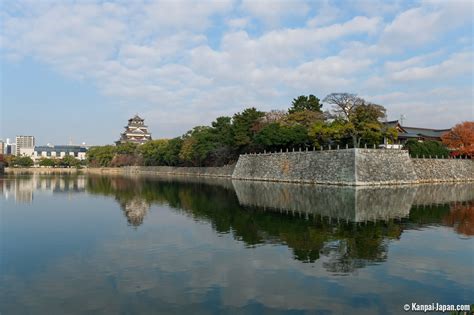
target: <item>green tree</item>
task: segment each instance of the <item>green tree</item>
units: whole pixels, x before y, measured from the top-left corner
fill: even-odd
[[[258,123],[259,119],[263,117],[264,113],[252,107],[246,109],[241,113],[236,113],[233,117],[233,128],[234,142],[241,152],[247,150],[253,143],[253,139],[256,133],[255,127]]]
[[[41,166],[48,167],[56,167],[54,166],[58,165],[58,161],[56,159],[50,158],[41,158],[39,162],[40,167]]]
[[[409,139],[405,144],[405,146],[408,150],[411,156],[416,156],[423,157],[421,156],[430,157],[428,156],[435,157],[435,156],[442,157],[449,157],[449,151],[441,142],[435,141],[427,141],[421,142],[414,139]]]
[[[215,136],[216,140],[222,145],[226,145],[230,146],[234,145],[234,137],[232,125],[232,118],[223,116],[222,117],[218,117],[211,125],[212,125],[212,132]]]
[[[333,115],[347,124],[346,129],[352,139],[352,143],[354,147],[360,147],[361,144],[379,144],[384,136],[382,124],[380,120],[385,117],[385,108],[382,106],[368,102],[354,94],[346,93],[332,93],[325,97],[323,101],[334,106],[333,109]]]
[[[255,137],[255,142],[260,145],[269,150],[274,150],[290,148],[301,147],[305,147],[309,142],[308,134],[307,130],[304,126],[300,125],[289,126],[281,125],[277,123],[272,123],[267,125],[260,130]]]
[[[285,117],[283,118],[282,123],[288,125],[292,126],[298,124],[308,128],[315,123],[324,121],[324,116],[322,112],[309,110],[308,109],[305,109],[291,113],[290,113]]]
[[[115,153],[120,154],[130,155],[134,155],[136,153],[138,145],[134,143],[128,142],[126,143],[122,143],[116,146],[115,151]]]
[[[379,105],[373,104],[369,104],[365,103],[355,107],[352,119],[352,122],[354,126],[354,133],[357,138],[357,145],[359,148],[362,144],[373,145],[377,145],[381,143],[384,136],[382,123],[379,121],[386,116],[386,111],[384,107]]]
[[[211,140],[215,142],[215,147],[210,150],[207,157],[207,164],[216,166],[220,166],[231,163],[237,160],[238,156],[238,151],[236,148],[234,140],[234,134],[231,117],[218,117],[212,124],[211,132],[214,138]]]
[[[320,104],[320,100],[315,96],[311,94],[307,96],[302,95],[294,99],[293,99],[291,108],[287,111],[291,114],[300,111],[306,110],[318,112],[322,112],[321,111],[322,104]]]
[[[92,147],[86,152],[87,159],[89,166],[96,167],[109,167],[114,156],[116,152],[115,146],[109,145],[104,146],[100,146]]]
[[[13,155],[5,155],[3,159],[4,159],[5,166],[7,167],[11,167],[15,165],[15,158],[17,158]]]
[[[16,156],[13,163],[15,166],[22,167],[29,167],[33,166],[34,163],[32,159],[28,156]]]
[[[180,164],[180,160],[179,155],[183,144],[183,140],[179,137],[178,138],[174,138],[168,141],[167,149],[163,157],[165,164],[166,165],[173,166],[177,166]]]
[[[309,136],[313,143],[315,147],[319,148],[323,146],[332,145],[343,145],[347,144],[351,141],[352,125],[341,119],[336,119],[330,122],[320,122],[313,124],[309,130]]]
[[[183,143],[180,154],[180,158],[185,164],[195,166],[205,166],[210,164],[209,158],[212,152],[219,147],[218,139],[212,127],[202,126],[198,126],[193,129],[186,134],[183,139]]]
[[[179,158],[183,163],[191,165],[193,164],[193,160],[194,150],[193,146],[195,145],[196,141],[196,139],[190,135],[183,139],[183,141],[179,155]]]
[[[80,161],[75,158],[74,156],[67,154],[59,160],[59,166],[64,167],[77,167],[80,165]]]
[[[169,139],[159,139],[157,140],[152,140],[145,143],[139,147],[139,151],[143,158],[145,165],[167,165],[165,158],[168,149]]]

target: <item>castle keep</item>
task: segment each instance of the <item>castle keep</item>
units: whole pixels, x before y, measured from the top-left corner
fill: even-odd
[[[124,127],[125,131],[121,134],[120,139],[115,144],[129,143],[133,143],[142,144],[152,139],[151,137],[151,133],[148,132],[148,127],[144,123],[144,119],[136,115],[128,120],[128,125]]]

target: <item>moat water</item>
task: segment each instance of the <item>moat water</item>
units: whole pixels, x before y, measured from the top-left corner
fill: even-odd
[[[0,177],[0,314],[310,314],[400,314],[407,303],[472,304],[474,295],[474,184],[459,184],[380,188],[329,187],[177,177],[147,178],[81,175],[69,176],[23,175]]]

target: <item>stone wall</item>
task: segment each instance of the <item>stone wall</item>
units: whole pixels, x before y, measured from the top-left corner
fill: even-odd
[[[181,175],[200,176],[223,177],[231,177],[235,168],[235,164],[231,165],[227,165],[222,167],[180,167],[158,166],[139,166],[123,167],[123,174],[145,174],[152,175],[150,174],[171,175]]]
[[[474,181],[474,160],[462,159],[418,159],[416,158],[412,160],[417,177],[420,182],[435,182],[458,181]]]
[[[350,185],[355,183],[355,157],[354,150],[347,150],[319,151],[258,154],[249,154],[240,156],[235,168],[232,178],[239,179],[291,182]]]
[[[237,179],[267,181],[345,185],[355,185],[359,186],[370,185],[405,184],[428,182],[457,181],[474,181],[474,160],[434,159],[411,159],[406,150],[359,149],[352,149],[321,151],[256,154],[241,155],[236,165],[232,178]]]
[[[354,186],[448,182],[459,182],[474,181],[474,160],[444,159],[411,159],[406,151],[400,150],[366,149],[343,149],[341,150],[289,152],[261,154],[248,154],[240,156],[237,164],[220,167],[195,167],[137,166],[118,168],[86,168],[78,171],[86,173],[133,175],[137,174],[150,175],[175,175],[221,177],[243,180],[248,180],[339,185],[350,185]],[[26,172],[50,173],[57,172],[78,172],[74,169],[27,168],[29,169],[6,169],[6,172],[13,172],[17,173]]]
[[[404,150],[362,149],[355,149],[356,175],[355,173],[356,185],[372,185],[395,184],[413,183],[416,179],[416,175],[413,164],[409,156],[408,151]]]

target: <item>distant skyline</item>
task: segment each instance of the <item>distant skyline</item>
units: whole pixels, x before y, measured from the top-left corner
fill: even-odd
[[[143,1],[5,1],[0,2],[0,139],[14,139],[16,135],[34,135],[38,145],[49,143],[60,144],[74,143],[111,144],[118,139],[128,119],[137,113],[145,119],[153,138],[176,137],[197,125],[208,125],[218,116],[231,115],[253,105],[261,110],[287,109],[295,96],[313,94],[322,99],[331,92],[350,92],[387,107],[388,119],[395,120],[404,115],[405,125],[434,128],[448,128],[461,121],[474,120],[473,79],[473,5],[472,1],[308,1],[301,0]]]

